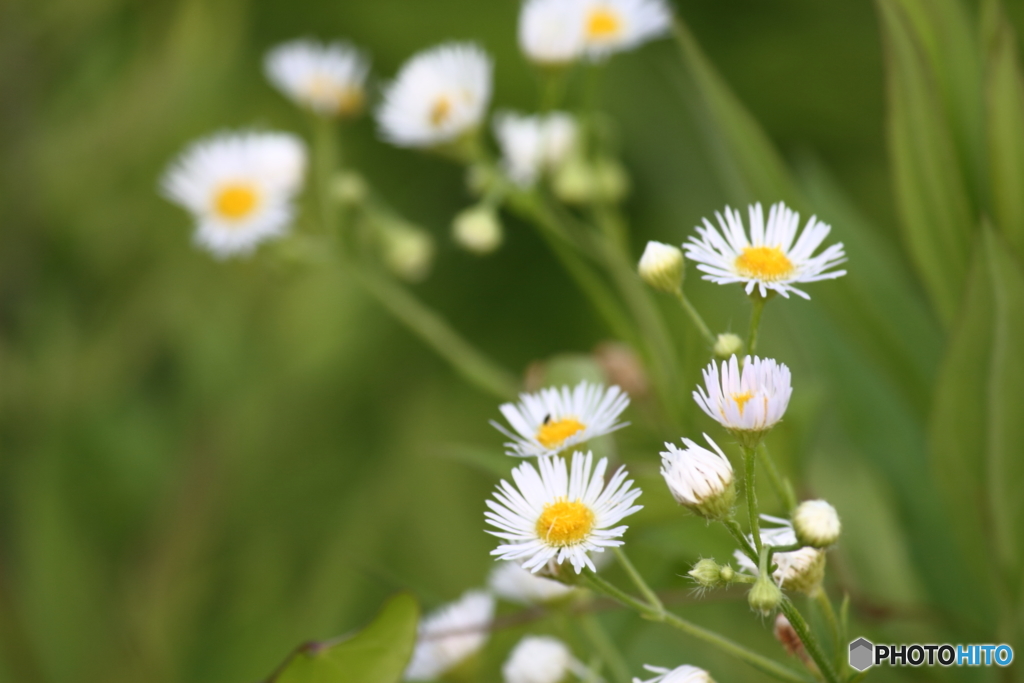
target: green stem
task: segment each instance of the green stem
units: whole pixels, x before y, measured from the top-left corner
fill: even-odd
[[[336,122],[328,117],[314,116],[315,173],[317,185],[317,196],[322,224],[327,234],[334,235],[337,228],[337,219],[336,208],[331,196],[331,180],[339,167],[340,159]]]
[[[724,520],[723,523],[730,532],[739,545],[741,550],[752,562],[757,563],[758,559],[758,553],[747,538],[743,533],[739,524],[733,516]]]
[[[760,534],[759,513],[756,494],[755,477],[755,451],[750,448],[743,446],[745,469],[745,491],[750,527],[756,551],[760,555],[762,546],[762,542]]]
[[[464,339],[438,314],[423,304],[400,285],[368,269],[349,262],[347,269],[366,290],[397,318],[451,365],[465,379],[482,390],[500,399],[514,398],[518,392],[518,383],[513,375],[497,365]]]
[[[620,683],[630,683],[631,679],[629,667],[614,641],[605,630],[603,626],[594,614],[588,612],[581,615],[579,622],[582,630],[594,649],[608,666],[616,680]]]
[[[751,296],[752,302],[752,311],[747,346],[747,354],[751,356],[755,355],[759,329],[761,318],[767,299],[756,294]]]
[[[808,652],[818,667],[822,675],[828,683],[839,683],[838,677],[834,670],[830,661],[821,648],[817,640],[812,634],[806,621],[791,600],[784,598],[781,604],[781,609],[803,643]]]
[[[568,67],[552,67],[540,69],[541,84],[540,111],[545,113],[557,109],[561,102],[565,89],[568,73]]]
[[[628,558],[624,551],[621,547],[616,547],[612,550],[617,559],[635,585],[648,602],[651,607],[658,611],[664,611],[664,607],[657,595],[649,586]]]
[[[683,309],[688,315],[703,337],[708,344],[713,347],[716,342],[716,338],[699,313],[686,296],[681,287],[676,293],[676,295]]]
[[[815,592],[813,596],[829,627],[837,669],[842,673],[844,660],[843,655],[843,648],[842,631],[839,620],[835,612],[832,604],[825,590],[819,587]]]
[[[795,508],[797,504],[796,498],[791,485],[788,479],[781,476],[777,467],[772,457],[769,452],[766,444],[762,441],[759,447],[761,455],[761,460],[764,465],[770,481],[780,502],[784,505],[788,513],[791,513]]]
[[[613,599],[634,610],[647,620],[664,623],[741,660],[758,670],[779,680],[797,683],[811,683],[815,680],[808,674],[795,671],[775,661],[751,651],[743,646],[720,635],[690,622],[670,612],[657,610],[631,596],[591,571],[587,570],[584,575],[584,579],[592,589]]]

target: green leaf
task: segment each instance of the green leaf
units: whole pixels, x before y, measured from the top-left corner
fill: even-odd
[[[888,139],[897,204],[900,211],[904,238],[913,261],[940,319],[948,325],[953,319],[966,276],[975,214],[968,172],[975,166],[971,133],[956,135],[955,130],[974,130],[969,122],[970,116],[951,105],[971,96],[971,88],[942,86],[953,79],[947,76],[949,63],[938,59],[946,22],[940,23],[916,2],[909,0],[878,0],[885,47],[889,110]]]
[[[418,604],[410,594],[399,594],[388,601],[373,622],[355,635],[338,641],[308,644],[301,647],[284,663],[279,671],[270,679],[270,683],[398,683],[411,656],[415,642],[419,611]]]
[[[1024,142],[1024,84],[1018,60],[1017,44],[1014,31],[998,6],[990,19],[992,24],[988,47],[988,61],[986,71],[986,93],[988,146],[991,178],[992,210],[996,226],[1016,250],[1018,257],[1024,257]]]
[[[995,592],[1001,606],[1008,604],[1006,598],[1019,598],[1021,573],[1024,569],[1024,497],[1019,496],[1019,486],[1024,477],[1024,422],[1020,418],[1020,388],[1024,383],[1024,358],[1019,351],[1024,334],[1024,273],[1001,237],[986,225],[975,254],[966,296],[940,376],[930,428],[930,450],[945,504],[952,510],[953,529],[967,557],[979,560],[969,563],[977,582]]]

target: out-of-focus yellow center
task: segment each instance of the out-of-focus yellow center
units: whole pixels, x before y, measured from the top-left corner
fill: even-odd
[[[776,247],[758,246],[760,247],[745,247],[742,254],[736,259],[735,266],[738,272],[743,276],[763,280],[772,281],[785,278],[792,274],[794,268],[792,262],[780,248]]]
[[[592,39],[600,40],[613,38],[620,34],[622,27],[622,21],[620,16],[610,8],[606,7],[598,7],[593,10],[587,18],[586,29],[587,36]]]
[[[585,425],[573,418],[569,417],[553,421],[549,420],[545,421],[538,430],[536,437],[539,442],[546,448],[554,448],[560,445],[567,439],[577,433],[585,429]]]
[[[733,394],[730,396],[737,404],[740,414],[742,417],[746,403],[754,397],[753,392],[743,392],[745,393]]]
[[[216,211],[221,217],[232,220],[240,220],[245,218],[255,209],[258,202],[258,195],[253,187],[243,184],[227,184],[220,188],[215,198],[215,205]]]
[[[594,512],[586,505],[579,501],[560,500],[545,505],[542,513],[536,524],[536,532],[541,539],[549,545],[561,547],[578,544],[588,536],[593,528],[595,520]]]
[[[365,101],[365,96],[361,88],[349,86],[343,86],[333,79],[323,76],[313,76],[306,84],[305,91],[308,98],[315,102],[325,102],[334,107],[334,113],[340,116],[351,116],[361,112]]]
[[[435,127],[441,127],[450,116],[452,112],[453,104],[449,96],[441,95],[434,103],[430,111],[429,116],[431,124]]]

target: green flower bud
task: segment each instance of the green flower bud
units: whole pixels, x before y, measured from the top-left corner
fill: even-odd
[[[638,271],[640,276],[646,284],[659,291],[667,293],[678,293],[681,288],[685,271],[685,261],[682,251],[674,246],[655,241],[649,241],[638,264]]]
[[[337,174],[331,181],[331,193],[335,200],[346,206],[355,206],[363,203],[369,195],[369,188],[366,182],[360,174],[350,171]]]
[[[717,336],[713,349],[714,354],[721,359],[727,359],[734,355],[739,356],[743,350],[744,344],[742,338],[733,333],[722,333]]]
[[[453,239],[459,246],[473,253],[480,255],[486,255],[496,250],[501,244],[503,240],[503,229],[496,212],[493,207],[485,205],[479,205],[460,212],[453,221],[452,230]]]
[[[780,589],[771,578],[761,575],[757,579],[748,594],[748,603],[753,610],[765,616],[769,615],[776,610],[782,601],[783,595]]]
[[[586,204],[593,199],[596,187],[596,179],[593,170],[585,160],[578,156],[573,156],[560,165],[552,179],[552,188],[557,198],[568,204]]]
[[[713,588],[723,585],[722,574],[722,568],[712,559],[700,559],[687,574],[698,584],[704,588]]]

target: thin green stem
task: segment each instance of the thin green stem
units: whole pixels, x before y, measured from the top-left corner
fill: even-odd
[[[482,390],[500,399],[514,398],[518,391],[518,383],[513,375],[497,365],[462,337],[437,313],[423,304],[403,287],[388,278],[350,262],[346,268],[363,287],[397,318],[451,365],[465,379]]]
[[[751,356],[755,355],[759,329],[761,318],[767,299],[758,295],[751,296],[752,302],[752,309],[750,325],[747,344],[747,354]]]
[[[581,615],[579,621],[582,630],[594,649],[608,666],[615,680],[621,683],[630,683],[631,679],[629,667],[614,641],[608,634],[599,620],[594,614],[589,612]]]
[[[769,480],[779,500],[784,506],[788,512],[792,512],[795,508],[797,504],[795,494],[789,480],[781,475],[766,445],[763,441],[759,446],[762,462],[768,475]]]
[[[592,589],[611,598],[632,609],[648,620],[664,623],[741,660],[760,671],[777,679],[797,683],[811,683],[815,680],[807,673],[795,671],[775,661],[751,651],[721,635],[692,623],[670,612],[657,610],[631,596],[591,571],[587,570],[584,575],[584,579]]]
[[[629,576],[634,584],[648,602],[650,606],[658,611],[664,611],[664,607],[657,595],[648,585],[641,575],[633,565],[624,551],[621,547],[616,547],[612,550],[618,561]]]
[[[759,512],[756,494],[755,469],[755,450],[743,446],[745,469],[745,493],[750,527],[757,555],[761,554],[762,542],[760,534]]]
[[[542,68],[540,72],[541,86],[540,112],[548,112],[556,109],[560,106],[564,93],[568,75],[568,67],[551,67],[549,68]]]
[[[320,219],[325,230],[329,235],[334,235],[338,225],[336,207],[331,196],[331,180],[339,167],[340,159],[337,125],[336,121],[327,117],[319,116],[313,116],[314,139],[315,173],[317,185],[317,196],[320,213]]]
[[[820,644],[811,632],[807,622],[791,600],[784,598],[781,604],[782,611],[794,629],[823,676],[828,683],[839,683],[839,679],[830,661],[821,648]]]
[[[677,290],[676,295],[683,309],[687,314],[698,329],[705,340],[711,346],[715,346],[716,338],[699,313],[686,296],[681,287]]]
[[[823,588],[819,587],[815,592],[813,596],[829,628],[837,670],[842,672],[843,664],[842,631],[839,620],[831,602],[827,594]]]
[[[739,545],[741,550],[751,561],[756,563],[758,560],[758,552],[743,533],[739,524],[733,516],[723,520],[723,523],[732,535]]]

